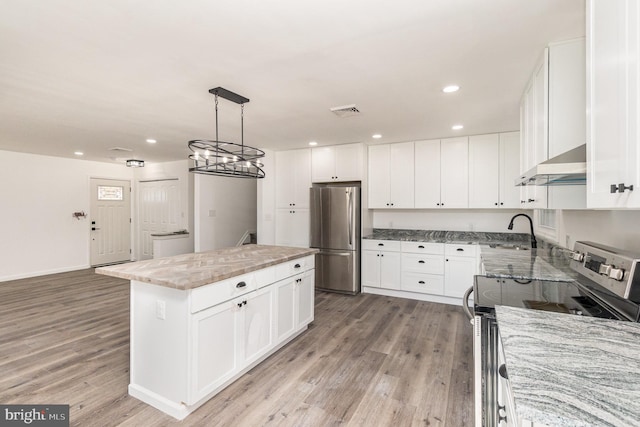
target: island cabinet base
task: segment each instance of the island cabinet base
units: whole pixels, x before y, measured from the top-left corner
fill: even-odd
[[[181,290],[131,280],[131,369],[129,394],[178,419],[184,418],[220,391],[306,330],[314,317],[314,256],[308,256],[193,289]]]

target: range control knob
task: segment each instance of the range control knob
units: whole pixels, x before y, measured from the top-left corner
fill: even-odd
[[[612,269],[612,265],[602,264],[599,267],[599,273],[603,275],[609,275]]]
[[[583,254],[579,252],[574,252],[572,255],[572,259],[576,261],[581,262],[584,260],[584,254]]]
[[[624,270],[619,268],[611,268],[608,274],[609,277],[613,279],[621,282],[624,276]]]

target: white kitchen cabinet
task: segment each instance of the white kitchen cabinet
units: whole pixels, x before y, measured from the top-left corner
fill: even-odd
[[[309,271],[297,277],[295,292],[295,316],[296,330],[310,323],[314,320],[315,289],[314,278],[314,271]]]
[[[309,149],[301,149],[297,150],[279,151],[275,153],[275,184],[276,208],[285,208],[308,209],[310,205],[310,197],[309,189],[311,186],[311,153]]]
[[[439,208],[441,199],[441,145],[440,140],[427,140],[415,142],[415,208]]]
[[[414,208],[414,142],[403,143],[374,145],[368,147],[368,208],[373,209],[381,208],[398,209]]]
[[[469,187],[468,178],[469,174],[468,163],[468,137],[421,141],[415,143],[415,190],[416,208],[467,208]]]
[[[284,209],[276,209],[276,217],[275,244],[282,246],[309,247],[310,241],[310,209],[286,208]]]
[[[444,265],[443,260],[444,244],[440,243],[427,242],[423,243],[419,242],[402,242],[401,268],[402,272],[401,281],[401,290],[423,294],[442,295],[444,288]]]
[[[279,282],[274,286],[278,310],[277,314],[275,335],[277,341],[281,341],[285,337],[289,336],[302,325],[312,322],[314,317],[314,282],[313,277],[314,271],[310,271],[293,276]]]
[[[466,290],[474,284],[474,275],[478,274],[478,270],[479,264],[477,254],[478,245],[461,245],[445,244],[445,251],[444,276],[444,295],[449,297],[462,298]]]
[[[316,183],[348,181],[362,181],[362,175],[363,148],[362,144],[347,144],[343,145],[320,147],[311,149],[311,160],[312,182]]]
[[[392,241],[363,240],[362,245],[362,266],[361,279],[363,287],[367,286],[371,287],[393,289],[400,289],[401,274],[400,247],[400,242]]]
[[[587,207],[592,208],[640,208],[640,151],[638,147],[640,138],[639,100],[640,71],[639,67],[640,49],[638,42],[640,38],[639,5],[636,0],[611,0],[603,1],[587,0],[587,7],[587,166]]]
[[[519,189],[514,185],[519,173],[519,132],[509,132],[511,133],[492,134],[473,136],[469,137],[469,208],[519,208]]]
[[[270,349],[274,343],[274,320],[275,310],[273,292],[273,287],[267,287],[251,293],[246,298],[242,299],[241,315],[242,333],[243,342],[241,348],[242,364],[247,365],[252,363],[266,353]]]

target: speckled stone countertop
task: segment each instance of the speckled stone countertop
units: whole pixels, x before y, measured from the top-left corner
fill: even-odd
[[[362,238],[365,239],[384,240],[410,241],[443,243],[491,244],[498,243],[529,244],[530,238],[529,234],[519,233],[506,233],[484,232],[460,231],[428,230],[386,229],[373,229],[372,233]]]
[[[218,250],[180,255],[111,266],[97,268],[95,273],[154,284],[183,290],[187,290],[261,269],[295,259],[315,254],[317,249],[287,247],[278,246],[256,245],[252,244]]]
[[[501,306],[497,306],[496,311],[499,331],[503,344],[507,371],[515,401],[516,413],[521,419],[550,426],[609,426],[613,427],[636,426],[640,425],[640,324]]]
[[[560,248],[551,246],[539,241],[539,248],[526,250],[504,249],[499,247],[493,248],[486,246],[481,246],[481,259],[484,270],[484,275],[489,277],[530,280],[563,281],[572,281],[577,277],[577,273],[570,268],[570,251]]]

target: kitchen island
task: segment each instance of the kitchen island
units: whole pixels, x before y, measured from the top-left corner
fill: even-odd
[[[314,249],[258,245],[247,245],[221,250],[188,254],[99,268],[95,272],[131,280],[130,369],[129,394],[178,419],[183,419],[217,393],[307,329],[314,317]]]
[[[550,426],[637,426],[640,417],[640,324],[620,321],[562,314],[502,306],[496,306],[499,333],[502,340],[509,384],[513,394],[516,415],[519,420]]]

